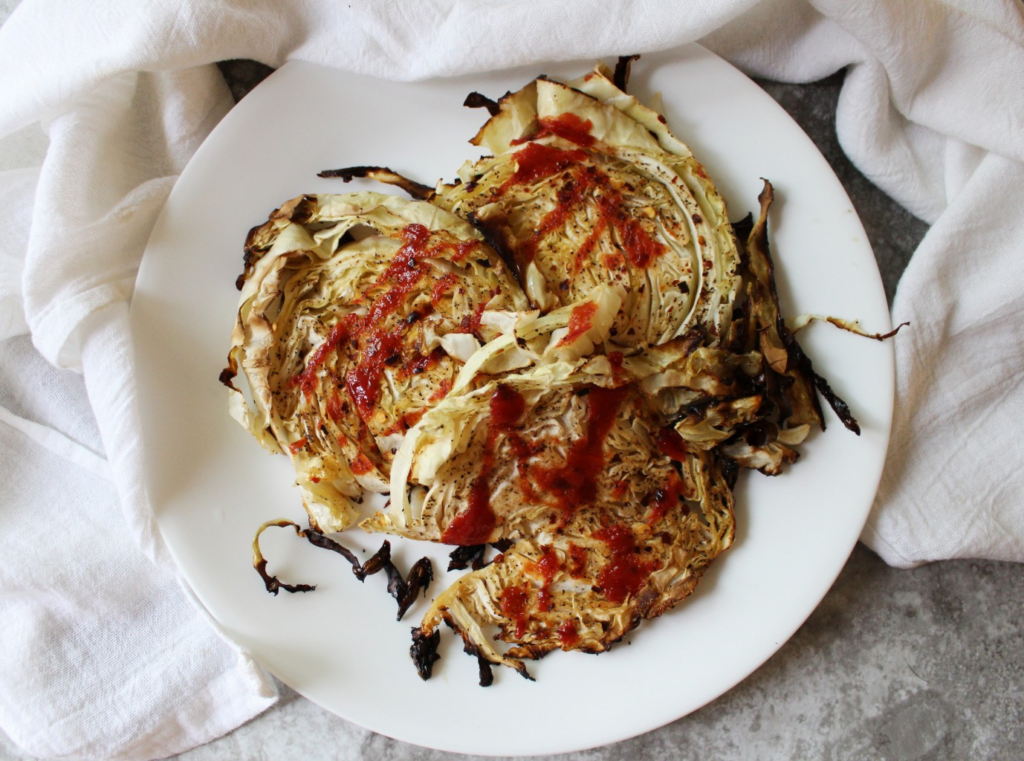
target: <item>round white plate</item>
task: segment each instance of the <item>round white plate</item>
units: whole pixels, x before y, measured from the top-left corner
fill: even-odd
[[[570,78],[589,71],[592,61],[411,84],[382,82],[294,61],[280,69],[245,98],[212,133],[181,176],[153,233],[140,272],[132,311],[145,437],[148,491],[163,535],[189,584],[222,627],[282,681],[343,718],[394,738],[438,749],[478,754],[513,755],[565,752],[617,741],[661,726],[713,700],[755,670],[789,638],[821,600],[845,562],[865,521],[881,472],[891,421],[894,370],[891,346],[814,324],[800,335],[807,352],[861,421],[863,436],[854,436],[828,412],[828,431],[807,440],[801,460],[780,478],[743,472],[737,491],[738,536],[689,600],[599,657],[557,652],[530,667],[536,683],[500,669],[491,688],[477,686],[477,666],[445,630],[433,680],[420,681],[409,655],[410,631],[428,607],[422,597],[399,624],[382,575],[358,582],[342,559],[278,529],[263,535],[271,570],[287,581],[319,584],[314,594],[270,596],[251,566],[250,545],[255,529],[268,518],[287,517],[306,525],[287,459],[266,454],[227,414],[227,392],[218,381],[230,341],[245,234],[282,202],[299,194],[394,188],[316,178],[320,169],[363,164],[385,165],[428,184],[453,177],[463,160],[480,155],[467,142],[488,115],[460,105],[472,89],[496,97],[541,73]],[[886,301],[871,249],[848,197],[814,145],[769,96],[734,68],[696,45],[670,53],[646,56],[634,65],[630,91],[646,100],[660,90],[669,124],[705,164],[727,201],[734,221],[756,209],[763,176],[777,188],[771,231],[783,307],[790,317],[806,311],[860,319],[871,330],[889,329]],[[424,553],[435,558],[434,595],[446,586],[444,548],[393,540],[394,555],[403,570]],[[342,539],[368,556],[382,540],[355,530]]]

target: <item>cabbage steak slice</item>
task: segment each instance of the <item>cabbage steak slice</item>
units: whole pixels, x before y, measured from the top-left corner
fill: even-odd
[[[554,649],[602,652],[645,619],[658,616],[689,595],[712,560],[731,544],[734,529],[730,480],[735,471],[712,451],[689,449],[650,407],[634,376],[622,368],[622,357],[591,353],[585,341],[599,341],[609,328],[619,302],[600,286],[584,301],[542,317],[524,316],[513,331],[484,347],[467,362],[448,397],[426,412],[405,438],[392,467],[392,502],[389,512],[377,514],[361,524],[365,529],[466,547],[505,540],[511,546],[490,565],[463,576],[437,597],[414,636],[414,656],[423,676],[430,675],[430,657],[421,655],[426,642],[436,646],[440,622],[451,624],[481,661],[483,681],[489,682],[489,664],[504,664],[526,675],[523,658],[538,658]],[[591,336],[574,340],[573,321],[582,314],[593,314]],[[501,653],[492,642],[495,628],[497,638],[514,646]],[[507,368],[525,361],[530,365],[517,373]]]
[[[626,294],[610,340],[628,349],[660,345],[700,325],[712,344],[729,330],[733,300],[739,287],[737,245],[723,200],[690,149],[668,131],[664,118],[615,86],[603,64],[590,74],[568,85],[541,78],[500,100],[493,115],[471,142],[489,149],[494,155],[463,167],[455,184],[438,186],[433,202],[475,223],[516,267],[529,299],[542,311],[577,301],[599,283],[620,287]]]
[[[457,444],[431,477],[429,466],[414,470],[412,481],[428,491],[421,502],[414,500],[406,533],[438,533],[442,542],[469,545],[509,538],[513,545],[486,567],[466,574],[436,598],[414,637],[432,638],[442,622],[447,622],[482,661],[509,666],[526,675],[523,658],[538,658],[555,649],[602,652],[645,619],[659,616],[691,593],[711,561],[730,545],[735,531],[728,469],[714,451],[689,450],[657,422],[634,384],[608,385],[624,379],[602,373],[603,357],[586,361],[578,368],[563,362],[503,377],[458,398],[452,397],[427,413],[410,445],[427,461],[441,419],[459,416]],[[499,639],[514,646],[502,653],[494,646],[494,628]]]
[[[462,364],[482,343],[498,336],[508,313],[528,308],[527,301],[503,262],[470,224],[430,204],[373,193],[345,195],[305,195],[287,202],[248,235],[239,309],[223,381],[231,387],[231,413],[269,450],[290,456],[312,528],[325,532],[341,531],[352,524],[366,492],[388,492],[390,464],[409,426],[448,392]],[[249,387],[251,402],[232,381],[240,369]]]

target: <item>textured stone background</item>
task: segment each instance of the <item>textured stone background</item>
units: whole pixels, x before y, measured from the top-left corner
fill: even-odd
[[[938,563],[909,571],[890,568],[859,544],[830,592],[800,630],[765,665],[737,687],[699,711],[651,733],[611,746],[552,758],[568,761],[604,761],[688,759],[863,759],[910,760],[1024,758],[1024,565],[961,561]],[[224,738],[179,757],[188,761],[279,758],[432,761],[452,756],[393,741],[341,720],[284,687],[279,705]],[[802,126],[829,161],[857,208],[877,257],[890,301],[903,268],[928,228],[871,185],[844,157],[835,136],[834,113],[842,78],[842,74],[807,86],[760,83]],[[237,100],[269,72],[253,62],[226,62],[220,66]],[[0,734],[0,761],[28,758]],[[494,753],[501,753],[501,738],[495,737]]]

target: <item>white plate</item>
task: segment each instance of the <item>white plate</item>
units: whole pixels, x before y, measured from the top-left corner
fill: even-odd
[[[479,155],[467,142],[487,116],[460,106],[471,89],[496,97],[542,72],[566,78],[587,72],[592,61],[413,84],[390,84],[294,61],[281,68],[241,102],[212,133],[181,176],[153,233],[140,272],[132,313],[144,423],[148,490],[161,530],[187,581],[222,627],[284,682],[341,717],[394,738],[452,752],[511,755],[565,752],[617,741],[661,726],[710,702],[755,670],[793,634],[830,588],[860,533],[880,476],[893,409],[892,347],[817,325],[800,335],[808,354],[854,410],[865,432],[858,439],[828,413],[829,432],[810,437],[797,464],[779,479],[744,472],[737,491],[738,540],[710,571],[692,598],[659,620],[646,623],[607,655],[556,652],[531,667],[536,683],[500,669],[491,688],[477,687],[476,660],[464,655],[446,629],[433,680],[421,682],[409,658],[410,632],[428,605],[422,598],[399,624],[382,575],[358,583],[343,560],[280,530],[263,535],[272,570],[286,580],[319,584],[314,594],[269,596],[251,566],[250,543],[257,525],[270,518],[305,519],[286,458],[268,456],[227,414],[225,389],[219,384],[238,298],[234,287],[246,232],[285,200],[303,193],[343,192],[381,186],[317,179],[320,169],[361,164],[383,164],[427,183],[452,178],[463,160]],[[812,142],[764,92],[731,66],[695,45],[670,53],[646,56],[634,65],[630,91],[645,99],[660,90],[670,125],[710,170],[736,219],[756,208],[761,176],[772,179],[776,189],[772,236],[784,309],[790,315],[808,312],[860,318],[872,331],[889,328],[886,302],[874,258],[850,201]],[[401,568],[427,551],[443,571],[445,552],[401,540],[392,542]],[[381,540],[354,530],[343,540],[370,553]],[[430,589],[435,594],[446,586],[443,573]]]

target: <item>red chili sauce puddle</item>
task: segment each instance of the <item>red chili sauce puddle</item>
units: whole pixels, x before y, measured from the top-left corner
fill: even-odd
[[[646,519],[648,525],[653,526],[661,520],[673,509],[679,509],[683,515],[689,514],[689,507],[681,502],[686,495],[684,482],[674,470],[670,471],[668,484],[655,490],[652,501],[651,509]]]
[[[538,119],[541,129],[533,139],[549,134],[555,135],[583,147],[590,147],[594,145],[595,138],[590,132],[594,125],[589,119],[584,120],[574,113],[568,112],[554,117],[542,117]]]
[[[580,642],[580,636],[577,629],[577,625],[575,620],[571,618],[567,618],[562,621],[558,628],[557,633],[563,650],[571,650]]]
[[[571,311],[568,323],[568,332],[557,345],[562,346],[572,344],[590,330],[593,325],[593,318],[598,308],[596,303],[588,301],[574,307]]]
[[[515,154],[517,168],[513,175],[499,188],[499,195],[505,192],[513,185],[531,184],[562,171],[576,163],[585,159],[587,155],[581,150],[565,150],[531,142],[524,148]]]
[[[597,493],[597,478],[605,466],[604,442],[614,422],[619,409],[629,392],[627,386],[611,389],[594,386],[590,388],[588,396],[588,428],[585,436],[572,442],[564,465],[556,468],[533,468],[531,472],[536,483],[551,496],[562,513],[563,524],[570,518],[577,508],[593,503]]]
[[[645,561],[639,554],[634,535],[629,528],[620,524],[612,524],[596,532],[593,536],[608,545],[611,555],[607,563],[600,572],[598,578],[598,586],[606,598],[612,603],[622,603],[628,596],[636,594],[659,565],[657,561]]]
[[[521,638],[527,630],[529,622],[529,592],[526,584],[516,584],[504,588],[500,596],[500,605],[503,615],[512,620],[515,626],[514,634],[517,638]]]
[[[442,543],[458,545],[473,545],[486,543],[496,525],[496,517],[490,505],[491,489],[491,480],[498,440],[502,434],[512,432],[516,423],[525,412],[525,399],[511,387],[499,385],[490,399],[490,417],[480,471],[472,485],[467,508],[456,516],[443,532],[441,538]]]
[[[674,460],[682,462],[686,460],[689,455],[689,451],[684,441],[677,431],[670,427],[666,427],[661,429],[657,438],[657,444],[664,454]]]
[[[548,544],[541,548],[541,556],[536,562],[532,562],[527,565],[527,572],[540,578],[542,585],[538,593],[538,608],[542,611],[549,611],[552,606],[550,586],[556,574],[563,566],[556,550]]]

